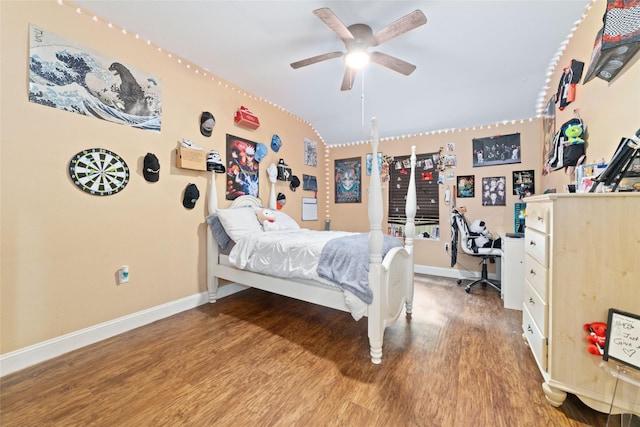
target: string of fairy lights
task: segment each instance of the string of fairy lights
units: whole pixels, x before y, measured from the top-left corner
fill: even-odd
[[[314,126],[284,108],[265,99],[245,91],[214,75],[208,70],[190,62],[156,45],[150,40],[146,40],[145,44],[161,53],[166,54],[168,58],[174,60],[197,75],[207,78],[228,90],[253,100],[265,103],[285,114],[292,117],[308,126],[325,147],[324,152],[326,195],[326,219],[330,219],[329,212],[331,188],[330,161],[330,148],[344,147],[370,143],[370,140],[362,140],[338,144],[327,144]],[[536,100],[536,116],[527,119],[511,120],[503,120],[493,124],[488,124],[463,128],[455,128],[434,130],[411,134],[380,138],[378,142],[389,142],[419,137],[496,128],[505,125],[529,122],[541,118],[546,102],[546,97],[559,62],[576,30],[585,18],[597,0],[591,0],[586,7],[581,18],[575,22],[568,36],[561,44],[557,52],[551,59],[546,71],[545,83]],[[139,41],[141,37],[137,34],[130,34],[126,29],[104,20],[85,9],[78,7],[68,0],[55,0],[59,5],[73,8],[78,15],[89,17],[93,22],[105,24],[110,29],[118,30],[124,35],[130,35]]]

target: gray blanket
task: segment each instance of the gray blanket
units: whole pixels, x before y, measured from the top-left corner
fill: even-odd
[[[369,261],[368,233],[360,233],[353,235],[332,239],[326,243],[321,253],[317,269],[319,276],[338,285],[344,290],[348,290],[368,305],[372,302],[373,295],[368,283]],[[401,242],[396,238],[384,234],[384,238],[382,258],[393,248],[402,246]]]

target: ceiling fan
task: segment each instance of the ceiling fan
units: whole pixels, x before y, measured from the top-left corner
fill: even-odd
[[[428,21],[422,11],[416,10],[408,14],[374,33],[369,25],[363,24],[354,24],[346,27],[329,8],[320,8],[312,12],[325,24],[344,42],[347,52],[337,51],[323,54],[298,61],[290,64],[292,68],[296,69],[323,61],[344,56],[347,65],[341,87],[342,92],[352,88],[356,72],[365,65],[369,60],[406,76],[410,75],[416,68],[416,66],[398,58],[379,52],[368,52],[368,49],[379,45],[423,25]]]

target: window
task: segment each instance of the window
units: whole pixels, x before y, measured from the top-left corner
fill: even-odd
[[[417,204],[417,209],[415,221],[416,229],[416,237],[439,239],[439,198],[438,177],[439,173],[436,168],[439,153],[425,153],[417,156],[415,173]],[[406,196],[410,179],[410,156],[395,156],[389,166],[389,207],[388,212],[389,234],[403,235],[402,228],[406,222]]]

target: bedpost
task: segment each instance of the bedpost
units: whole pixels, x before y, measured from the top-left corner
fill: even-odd
[[[217,208],[217,192],[215,179],[216,173],[212,171],[209,181],[208,196],[207,204],[208,210],[208,215],[215,213]]]
[[[372,168],[368,193],[368,213],[370,225],[369,240],[369,283],[373,296],[373,300],[368,309],[368,333],[371,359],[374,364],[380,364],[382,355],[382,345],[384,330],[384,324],[382,312],[381,280],[382,266],[382,253],[384,236],[381,227],[383,212],[383,207],[380,173],[377,157],[379,140],[378,129],[378,120],[374,117],[372,121],[371,143],[372,147]]]
[[[416,155],[416,146],[411,146],[410,168],[411,172],[410,177],[410,181],[407,196],[405,210],[407,221],[405,225],[405,247],[409,252],[413,253],[413,242],[415,234],[415,218],[417,211],[417,205],[416,186],[415,177]]]
[[[270,190],[269,205],[268,207],[273,210],[277,209],[277,204],[275,187],[276,183],[274,182],[270,182]]]
[[[414,255],[413,248],[415,232],[415,218],[417,211],[417,202],[415,177],[416,155],[416,147],[415,145],[411,147],[410,167],[410,181],[407,196],[405,211],[407,221],[405,225],[405,239],[404,246],[411,258],[410,266],[414,266],[413,259]],[[405,302],[406,314],[409,315],[412,313],[412,305],[414,289],[413,280],[411,280],[409,284],[410,288],[407,293],[407,301]],[[413,270],[410,275],[413,276]]]
[[[206,263],[207,267],[206,278],[210,304],[211,303],[215,303],[217,298],[218,279],[215,275],[215,266],[218,259],[218,246],[210,228],[206,223],[207,235],[206,243],[207,245],[207,259]],[[217,206],[216,172],[212,171],[209,182],[207,206],[209,215],[216,212]]]

